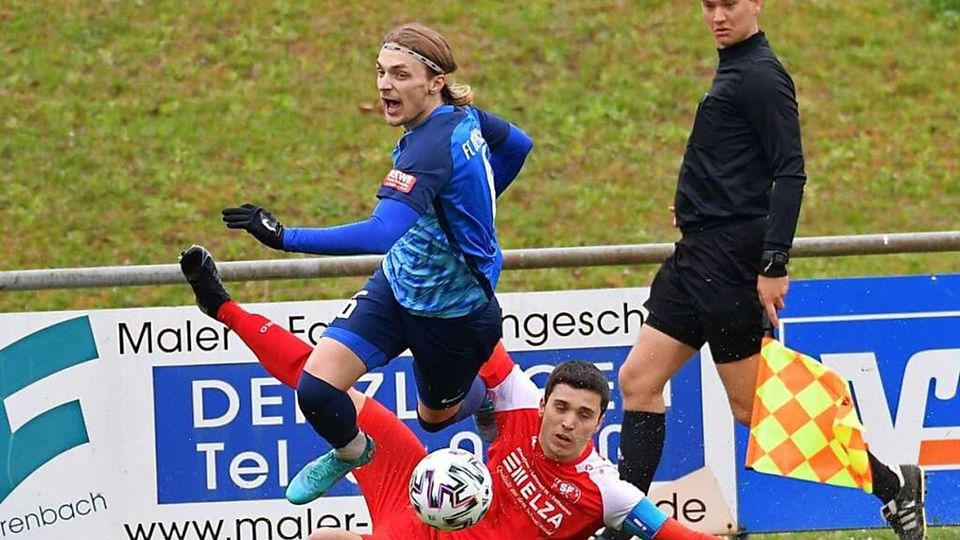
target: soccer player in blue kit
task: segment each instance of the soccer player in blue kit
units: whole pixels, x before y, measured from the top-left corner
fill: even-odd
[[[387,363],[408,348],[412,353],[419,396],[418,417],[425,430],[437,431],[474,413],[486,399],[486,388],[477,374],[502,336],[501,311],[494,293],[503,262],[494,223],[497,197],[517,175],[533,145],[531,139],[516,126],[471,105],[473,96],[469,86],[453,84],[448,75],[458,68],[449,44],[439,32],[419,24],[405,24],[389,32],[383,40],[376,64],[378,91],[387,124],[405,129],[393,152],[393,168],[385,176],[377,194],[379,201],[370,219],[336,227],[314,228],[284,227],[270,212],[252,204],[222,210],[228,228],[246,230],[266,246],[287,251],[332,255],[386,253],[381,266],[332,321],[307,359],[296,386],[300,409],[313,427],[334,449],[305,466],[290,483],[285,496],[294,504],[305,504],[323,495],[338,479],[371,460],[377,443],[358,428],[355,406],[346,392],[362,375]],[[214,317],[226,299],[197,298],[205,312]],[[204,251],[193,255],[201,259],[210,256]]]

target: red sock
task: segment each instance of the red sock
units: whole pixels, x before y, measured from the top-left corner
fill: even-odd
[[[419,521],[410,510],[410,503],[406,488],[415,467],[426,454],[423,444],[410,429],[397,416],[375,400],[366,399],[357,417],[359,427],[376,442],[376,448],[371,462],[353,471],[373,521],[374,531],[381,525],[386,526],[386,520],[398,520],[394,516],[405,513],[410,514],[413,520]],[[427,537],[408,533],[407,538],[425,538]],[[394,525],[392,531],[404,530],[401,526]]]
[[[217,319],[237,334],[254,353],[260,362],[268,372],[284,384],[296,390],[304,365],[312,350],[311,346],[265,317],[247,312],[234,301],[228,301],[221,306],[217,313]]]
[[[654,537],[654,540],[716,540],[715,536],[699,532],[688,528],[681,524],[673,518],[668,518],[661,527]]]

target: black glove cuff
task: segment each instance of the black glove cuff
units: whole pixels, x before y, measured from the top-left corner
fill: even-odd
[[[278,222],[276,225],[277,232],[270,239],[268,246],[274,249],[279,250],[284,250],[283,244],[283,240],[285,229],[283,225]]]
[[[763,251],[761,259],[761,270],[760,275],[765,277],[774,278],[780,278],[788,275],[787,269],[787,265],[789,261],[789,255],[787,252],[771,250]]]
[[[283,250],[283,245],[284,227],[271,213],[262,208],[258,208],[253,217],[252,227],[250,231],[256,238],[269,247],[279,250]]]

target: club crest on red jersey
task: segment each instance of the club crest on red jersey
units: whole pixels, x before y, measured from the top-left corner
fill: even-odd
[[[582,493],[579,487],[573,483],[567,481],[557,477],[552,483],[551,490],[563,497],[572,503],[576,504],[580,500]]]

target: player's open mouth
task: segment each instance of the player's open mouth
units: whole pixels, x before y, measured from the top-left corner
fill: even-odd
[[[573,439],[570,437],[566,435],[560,433],[556,433],[555,438],[559,440],[562,444],[567,445],[568,445],[573,443]]]
[[[391,115],[397,114],[400,110],[401,106],[401,102],[397,100],[394,100],[386,98],[381,98],[384,110],[386,114]]]

